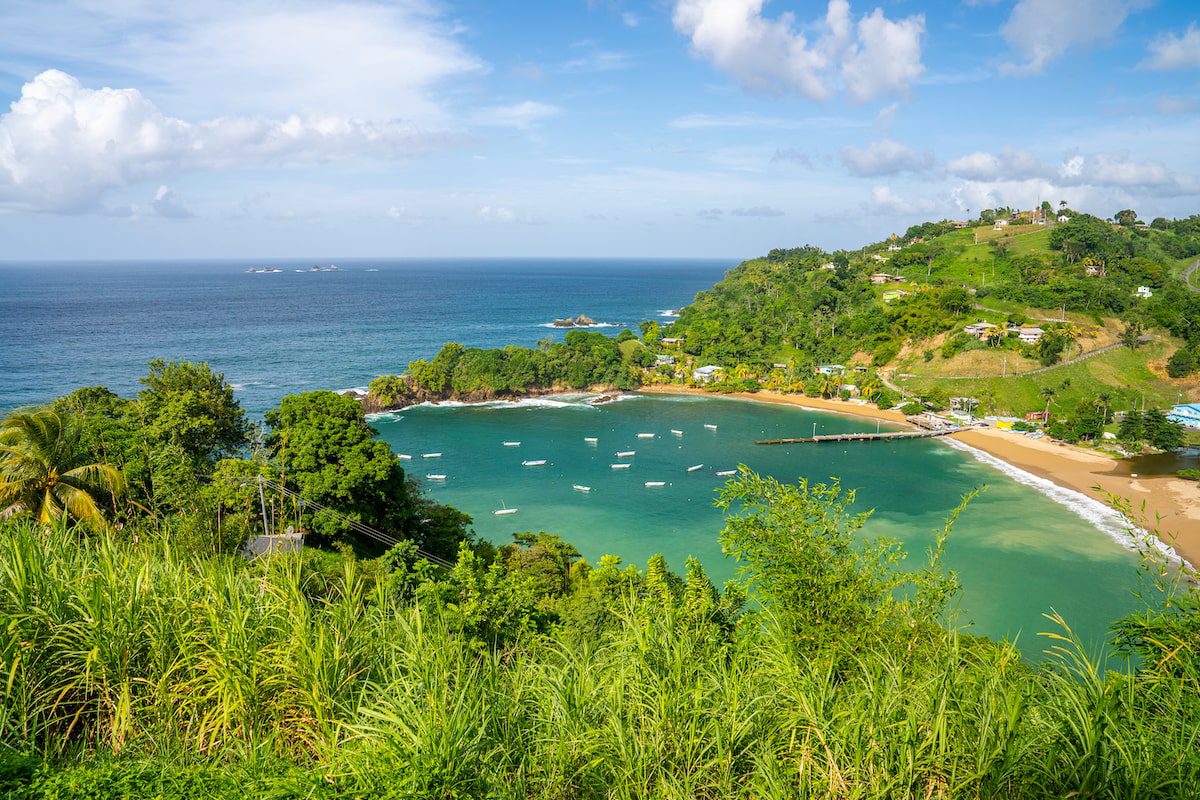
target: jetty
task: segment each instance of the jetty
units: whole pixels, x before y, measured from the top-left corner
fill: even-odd
[[[906,417],[906,420],[917,428],[916,430],[867,433],[846,433],[817,435],[806,437],[785,438],[758,440],[754,444],[767,445],[836,442],[844,442],[919,439],[939,437],[982,426],[974,424],[958,425],[943,424],[931,421],[928,415]]]

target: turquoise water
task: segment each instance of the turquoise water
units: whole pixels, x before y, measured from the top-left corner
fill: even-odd
[[[946,552],[947,567],[957,571],[964,587],[958,622],[977,634],[1014,638],[1027,653],[1037,654],[1046,644],[1036,633],[1053,628],[1041,615],[1058,610],[1090,645],[1100,645],[1110,622],[1135,609],[1136,557],[1113,538],[1117,527],[1110,518],[1092,520],[965,453],[935,440],[756,447],[755,438],[817,433],[874,430],[877,425],[841,415],[722,398],[637,396],[596,408],[570,397],[483,406],[419,407],[375,418],[374,425],[397,452],[414,456],[404,464],[416,475],[446,474],[446,481],[425,481],[432,495],[473,515],[477,533],[494,542],[510,542],[513,531],[544,530],[563,535],[591,561],[608,552],[643,564],[648,556],[662,552],[677,570],[689,554],[698,557],[718,584],[735,574],[736,565],[722,555],[717,539],[723,520],[711,501],[724,479],[714,473],[743,464],[784,481],[841,479],[843,486],[857,491],[859,510],[875,509],[864,533],[904,541],[910,569],[921,566],[934,535],[964,494],[984,484],[989,488],[959,519]],[[517,507],[517,514],[496,517],[494,509]],[[632,462],[630,470],[611,470],[611,463]],[[522,460],[543,460],[545,467],[522,466]],[[633,458],[616,458],[616,451],[635,450]],[[573,483],[592,487],[587,495],[572,489]],[[422,453],[442,452],[440,459],[422,459]],[[646,481],[665,481],[664,487],[646,488]],[[1097,515],[1094,507],[1080,505],[1079,512]],[[504,441],[521,441],[520,447],[504,447]],[[652,440],[636,437],[643,432],[657,434]],[[687,467],[700,464],[704,469],[688,474]]]

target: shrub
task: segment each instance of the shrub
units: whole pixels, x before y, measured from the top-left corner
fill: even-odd
[[[1173,378],[1182,378],[1187,376],[1196,371],[1197,363],[1194,353],[1188,347],[1183,347],[1175,351],[1167,361],[1166,367],[1168,375]]]

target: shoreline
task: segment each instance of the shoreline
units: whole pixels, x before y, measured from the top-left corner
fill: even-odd
[[[1039,440],[990,428],[975,428],[952,434],[948,437],[1026,472],[1097,501],[1109,508],[1108,494],[1127,500],[1134,518],[1129,520],[1130,525],[1147,529],[1190,565],[1200,564],[1200,486],[1173,476],[1133,476],[1120,473],[1121,461],[1100,453],[1071,445]],[[793,406],[815,411],[840,413],[863,418],[907,425],[902,414],[856,403],[766,391],[719,394],[692,387],[658,385],[643,387],[639,391],[648,394],[673,394],[730,397],[762,403]]]

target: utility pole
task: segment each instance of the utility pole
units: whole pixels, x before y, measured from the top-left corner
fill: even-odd
[[[263,487],[263,479],[261,475],[257,478],[260,496],[260,500],[264,530],[264,534],[268,536],[271,535],[265,503],[265,495]]]

